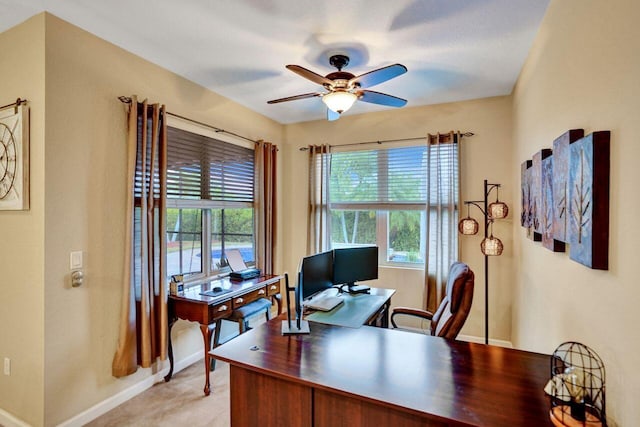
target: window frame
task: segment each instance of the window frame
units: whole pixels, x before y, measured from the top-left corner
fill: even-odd
[[[253,201],[223,201],[204,199],[189,199],[167,198],[166,209],[201,209],[201,246],[200,250],[202,271],[184,278],[186,287],[229,275],[230,270],[226,268],[215,270],[212,265],[212,229],[211,222],[213,209],[230,209],[249,208],[253,210],[252,243],[255,261],[257,255],[255,221],[255,188],[253,194]],[[225,134],[215,132],[212,128],[174,116],[167,115],[167,126],[200,135],[209,138],[255,151],[255,144],[248,141],[238,140]],[[253,177],[255,181],[255,170],[256,166],[254,163]],[[205,257],[204,253],[204,247],[207,253]],[[169,230],[164,231],[168,234]]]

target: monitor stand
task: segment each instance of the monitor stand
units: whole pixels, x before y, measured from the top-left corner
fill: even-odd
[[[282,335],[287,335],[308,334],[310,333],[309,322],[306,320],[297,319],[292,323],[290,319],[282,321],[281,331]]]
[[[286,298],[287,308],[287,320],[283,320],[281,326],[281,331],[282,335],[310,334],[310,330],[308,321],[302,319],[302,306],[298,299],[299,299],[298,292],[296,292],[296,302],[295,306],[296,316],[295,323],[292,322],[290,308],[290,299],[289,292],[296,291],[295,287],[292,288],[289,286],[288,275],[289,274],[285,273]]]
[[[342,285],[340,288],[340,292],[344,292],[344,287],[347,287],[346,292],[350,294],[367,293],[369,293],[370,289],[371,288],[365,285],[356,285],[353,283],[347,283],[349,284]]]

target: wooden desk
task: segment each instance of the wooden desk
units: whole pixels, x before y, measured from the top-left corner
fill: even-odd
[[[230,363],[231,411],[232,426],[256,426],[265,427],[287,425],[320,427],[329,426],[490,426],[551,426],[548,401],[542,389],[549,377],[549,356],[535,353],[458,341],[390,329],[363,327],[357,329],[313,323],[310,335],[281,336],[279,320],[273,320],[211,351],[213,357]]]
[[[275,275],[264,275],[257,278],[241,281],[232,281],[228,277],[196,285],[190,286],[178,295],[170,295],[168,299],[168,318],[169,322],[168,333],[168,354],[170,362],[170,370],[164,379],[168,382],[172,378],[174,364],[171,334],[171,330],[176,321],[180,319],[198,322],[203,336],[204,346],[205,383],[204,394],[210,395],[210,380],[209,376],[210,366],[211,333],[209,325],[215,324],[216,343],[219,336],[222,319],[230,317],[233,311],[259,298],[273,297],[276,301],[278,306],[278,314],[282,312],[280,293],[280,280],[285,276]],[[200,295],[200,293],[212,290],[214,286],[219,286],[230,291],[230,292],[214,297]]]

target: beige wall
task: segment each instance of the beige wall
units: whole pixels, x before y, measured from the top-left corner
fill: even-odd
[[[306,241],[308,178],[308,153],[298,149],[307,145],[327,143],[335,145],[357,142],[426,136],[427,133],[446,132],[450,130],[471,131],[475,136],[463,139],[461,146],[461,197],[466,200],[482,199],[483,179],[503,184],[502,196],[509,205],[514,206],[510,197],[518,183],[511,174],[511,97],[496,97],[442,105],[409,108],[359,115],[355,114],[357,107],[336,122],[314,121],[286,126],[286,148],[284,152],[284,208],[285,212],[284,235],[284,267],[290,272],[295,272],[301,257],[306,254]],[[495,234],[503,240],[506,248],[503,256],[490,260],[490,335],[492,339],[509,340],[511,323],[512,241],[512,216],[494,227]],[[477,275],[473,308],[462,334],[484,337],[484,259],[480,251],[480,235],[460,238],[461,260],[468,262]],[[421,306],[423,299],[423,271],[382,267],[377,284],[398,289],[392,301],[393,305]],[[481,214],[477,211],[471,213],[478,218]]]
[[[640,54],[640,3],[633,0],[608,2],[564,0],[551,3],[514,93],[514,157],[511,170],[513,182],[518,182],[520,163],[542,148],[551,148],[553,139],[572,128],[584,128],[586,133],[599,130],[611,130],[610,264],[608,271],[595,271],[570,260],[567,253],[553,253],[526,238],[523,229],[514,221],[514,260],[515,264],[513,340],[518,347],[549,353],[565,340],[579,341],[591,347],[603,358],[607,375],[607,411],[612,425],[637,426],[640,415],[637,397],[640,392],[640,376],[637,369],[640,344],[637,326],[640,322],[638,274],[636,269],[640,231],[635,225],[640,207],[638,195],[640,146],[637,139],[640,132]],[[518,198],[518,189],[513,187],[512,200]]]
[[[0,34],[0,50],[2,54],[0,62],[0,105],[10,104],[18,98],[27,99],[30,112],[31,197],[29,211],[0,211],[0,270],[2,277],[0,284],[0,362],[6,357],[11,358],[11,376],[0,375],[0,409],[14,415],[33,425],[41,424],[43,419],[44,321],[44,192],[44,137],[45,127],[44,116],[45,96],[44,57],[45,41],[43,16],[36,16],[20,26]]]

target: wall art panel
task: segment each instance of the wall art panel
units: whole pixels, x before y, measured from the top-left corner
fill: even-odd
[[[609,192],[610,152],[610,131],[599,131],[588,135],[570,144],[569,183],[569,210],[568,235],[570,247],[570,258],[584,265],[594,269],[608,269]]]
[[[554,238],[554,176],[555,172],[553,167],[554,165],[553,161],[555,153],[546,156],[541,159],[542,177],[540,220],[541,236],[542,245],[546,248],[555,252],[565,252],[565,243]]]
[[[574,129],[566,132],[554,140],[553,145],[552,165],[553,171],[553,237],[556,241],[567,243],[568,241],[566,232],[568,221],[568,211],[567,202],[568,198],[569,154],[569,148],[570,144],[583,137],[584,133],[584,129]]]
[[[531,182],[531,201],[532,199],[531,211],[533,235],[533,241],[539,241],[542,239],[543,227],[543,217],[545,214],[543,204],[542,191],[543,187],[542,176],[542,160],[551,155],[551,149],[543,149],[533,155],[532,163]]]

